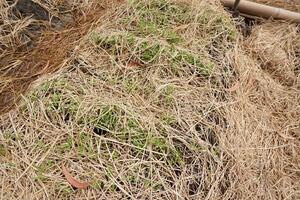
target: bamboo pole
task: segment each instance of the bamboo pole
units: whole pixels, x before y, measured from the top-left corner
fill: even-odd
[[[298,13],[279,8],[274,7],[260,4],[244,0],[241,0],[237,8],[238,9],[240,13],[244,14],[249,15],[266,18],[282,19],[290,21],[297,23],[300,23],[300,13]],[[235,0],[221,0],[221,1],[225,7],[233,7]]]

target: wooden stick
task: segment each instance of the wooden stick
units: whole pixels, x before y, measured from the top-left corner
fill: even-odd
[[[282,19],[297,23],[300,23],[300,13],[298,13],[279,8],[274,7],[260,4],[244,0],[241,0],[237,8],[240,12],[247,15],[251,15],[259,17],[267,18]],[[225,7],[233,7],[235,0],[221,0],[221,1]]]

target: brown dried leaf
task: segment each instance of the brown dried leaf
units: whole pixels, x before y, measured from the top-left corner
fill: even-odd
[[[78,189],[86,189],[89,185],[89,183],[83,182],[81,182],[75,179],[68,171],[64,165],[62,165],[62,171],[66,178],[69,184]]]

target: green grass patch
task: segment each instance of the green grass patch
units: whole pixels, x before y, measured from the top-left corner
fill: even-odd
[[[103,39],[99,43],[102,48],[108,48],[105,50],[116,56],[120,55],[122,51],[122,55],[126,55],[124,63],[129,62],[132,60],[137,60],[143,63],[158,63],[160,60],[169,61],[168,65],[169,65],[172,71],[177,70],[181,71],[188,67],[190,67],[197,71],[200,74],[207,76],[211,73],[215,65],[206,58],[201,59],[201,55],[197,55],[179,47],[173,45],[174,43],[178,43],[182,39],[176,33],[165,31],[167,43],[163,44],[155,39],[154,38],[151,42],[131,35],[130,38],[130,42],[128,39],[128,33],[124,33],[120,35],[115,35],[111,36],[101,36],[100,32],[98,37]],[[125,89],[129,92],[136,90],[137,85],[133,84],[133,80],[125,80]],[[172,43],[172,45],[168,45],[168,43]]]
[[[133,60],[146,64],[158,64],[163,63],[168,66],[175,74],[179,75],[181,70],[187,72],[189,67],[191,73],[196,72],[207,77],[211,74],[214,67],[213,61],[198,50],[203,49],[208,45],[214,44],[218,46],[216,42],[224,38],[226,39],[235,37],[235,28],[228,19],[223,19],[225,14],[216,12],[208,3],[208,13],[204,11],[196,15],[193,8],[183,3],[174,2],[165,0],[156,0],[152,1],[130,1],[130,9],[126,11],[126,15],[121,17],[116,21],[116,25],[123,28],[117,28],[99,32],[94,32],[90,34],[90,42],[109,53],[115,60],[127,63]],[[206,34],[200,34],[194,38],[195,42],[188,44],[184,39],[184,32],[176,31],[176,27],[188,25],[186,24],[196,24],[199,32],[201,30]],[[126,86],[129,92],[136,89],[134,87],[128,79],[129,87]]]
[[[114,131],[117,127],[117,126],[119,119],[120,114],[121,116],[121,111],[118,107],[111,105],[113,106],[108,105],[104,105],[100,107],[94,115],[90,113],[90,116],[88,113],[88,116],[83,116],[86,117],[87,123],[91,126],[101,129]]]

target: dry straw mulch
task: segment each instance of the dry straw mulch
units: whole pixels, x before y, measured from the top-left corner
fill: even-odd
[[[16,108],[0,117],[0,163],[1,196],[5,199],[151,199],[298,199],[300,187],[299,181],[300,87],[299,83],[300,45],[299,27],[288,23],[267,21],[255,26],[248,37],[244,37],[237,29],[233,20],[223,9],[218,1],[188,1],[134,0],[121,5],[101,16],[100,21],[92,17],[93,26],[88,23],[82,31],[61,31],[55,43],[50,44],[58,50],[47,49],[51,54],[38,58],[33,55],[41,56],[45,51],[38,52],[34,51],[21,58],[30,62],[45,63],[49,73],[63,67],[61,71],[43,80],[36,78],[35,87],[22,94]],[[63,163],[77,179],[89,182],[91,186],[85,190],[74,190],[66,181],[60,169]],[[22,35],[22,31],[17,31],[12,34],[1,32],[3,39],[0,44],[12,48],[6,52],[16,52],[13,37]],[[59,15],[57,9],[64,1],[39,2],[54,14]],[[11,83],[7,74],[15,65],[1,69],[1,87]],[[85,8],[93,1],[79,2],[68,3],[68,9]],[[10,27],[26,27],[30,20],[26,18],[17,21]],[[2,13],[9,12],[7,5],[2,3]],[[69,37],[75,43],[65,44]],[[17,56],[15,63],[22,63]],[[84,21],[90,17],[82,15]],[[25,85],[27,90],[32,82]]]

